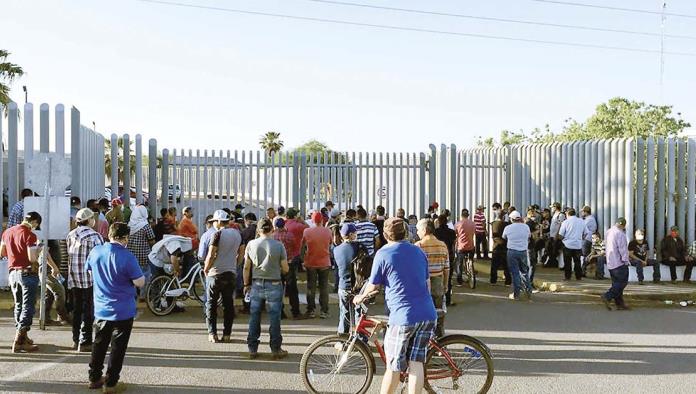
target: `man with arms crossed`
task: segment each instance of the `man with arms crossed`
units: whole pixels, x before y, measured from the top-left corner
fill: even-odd
[[[388,243],[376,253],[367,287],[363,293],[354,298],[354,303],[359,304],[369,297],[376,294],[380,286],[385,286],[385,298],[390,311],[389,324],[384,341],[387,358],[387,366],[381,388],[381,394],[389,394],[394,392],[399,383],[400,372],[409,370],[408,386],[410,394],[421,393],[424,383],[424,362],[429,341],[434,334],[437,316],[430,293],[429,270],[427,257],[420,248],[406,241],[407,233],[403,220],[399,218],[390,218],[385,221],[384,234]]]

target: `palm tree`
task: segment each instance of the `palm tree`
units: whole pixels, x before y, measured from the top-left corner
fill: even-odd
[[[105,138],[105,176],[111,181],[112,162],[111,153],[111,138]],[[117,141],[118,151],[118,163],[116,164],[118,167],[118,175],[119,179],[124,179],[124,144],[123,137],[119,137]],[[132,148],[129,146],[130,158],[130,171],[132,178],[135,174],[135,155]],[[133,145],[133,141],[129,141],[129,145]]]
[[[270,131],[264,134],[260,140],[261,147],[266,153],[269,157],[272,154],[280,151],[284,145],[283,141],[280,138],[280,132]]]
[[[9,85],[17,78],[22,76],[24,73],[23,69],[18,65],[8,62],[7,59],[11,53],[7,51],[0,49],[0,103],[5,107],[5,115],[8,116],[7,105],[12,101],[9,95],[10,89]]]

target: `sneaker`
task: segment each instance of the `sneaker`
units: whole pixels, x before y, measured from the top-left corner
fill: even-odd
[[[601,299],[606,308],[610,311],[614,310],[613,309],[610,303],[610,300],[606,299],[604,296],[600,296]]]
[[[519,296],[517,297],[515,297],[514,293],[510,293],[508,297],[511,300],[519,300]]]
[[[218,334],[209,334],[208,339],[209,342],[214,343],[219,343],[220,341],[217,335]]]
[[[284,350],[280,349],[281,350],[275,351],[272,354],[272,359],[275,360],[279,360],[287,357],[288,356],[288,352]]]
[[[254,360],[258,358],[258,352],[250,352],[248,353],[248,357],[250,360]]]
[[[329,317],[329,313],[325,312],[321,312],[319,317],[321,318],[319,319],[327,319]]]
[[[94,382],[90,382],[88,388],[91,389],[100,389],[104,386],[106,377],[102,376],[98,381]]]

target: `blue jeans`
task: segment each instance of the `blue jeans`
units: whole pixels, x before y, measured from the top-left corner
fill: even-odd
[[[350,329],[350,324],[351,320],[350,313],[350,307],[349,290],[340,289],[338,290],[339,304],[339,318],[337,332],[340,334],[345,334],[349,333]]]
[[[17,330],[29,331],[30,330],[35,312],[35,305],[39,281],[38,275],[34,273],[23,273],[22,271],[12,270],[9,274],[9,281],[14,300],[14,316]]]
[[[624,305],[623,292],[628,283],[628,279],[629,273],[628,266],[624,265],[614,269],[609,270],[612,281],[611,288],[604,294],[604,298],[610,301],[614,300],[617,306]]]
[[[509,271],[512,278],[513,290],[515,298],[519,297],[523,285],[524,287],[524,291],[531,295],[532,290],[529,275],[529,266],[527,260],[527,251],[519,251],[508,249],[507,254],[507,262]]]
[[[660,267],[656,259],[647,259],[647,265],[653,267],[653,281],[660,281],[661,278]],[[644,279],[644,274],[643,272],[644,268],[642,264],[642,261],[634,259],[630,259],[630,264],[636,268],[636,273],[639,281],[642,282]]]
[[[251,291],[250,316],[247,343],[250,354],[258,352],[259,339],[261,332],[261,304],[265,300],[270,322],[270,346],[273,353],[281,350],[282,341],[281,330],[281,315],[283,296],[283,287],[280,279],[271,281],[270,280],[254,279],[252,285]]]

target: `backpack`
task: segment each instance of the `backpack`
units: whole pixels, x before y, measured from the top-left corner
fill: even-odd
[[[353,249],[357,249],[355,256],[351,261],[352,271],[351,277],[353,285],[352,290],[353,294],[358,294],[370,276],[373,262],[373,257],[369,255],[367,248],[364,245],[356,243]]]

